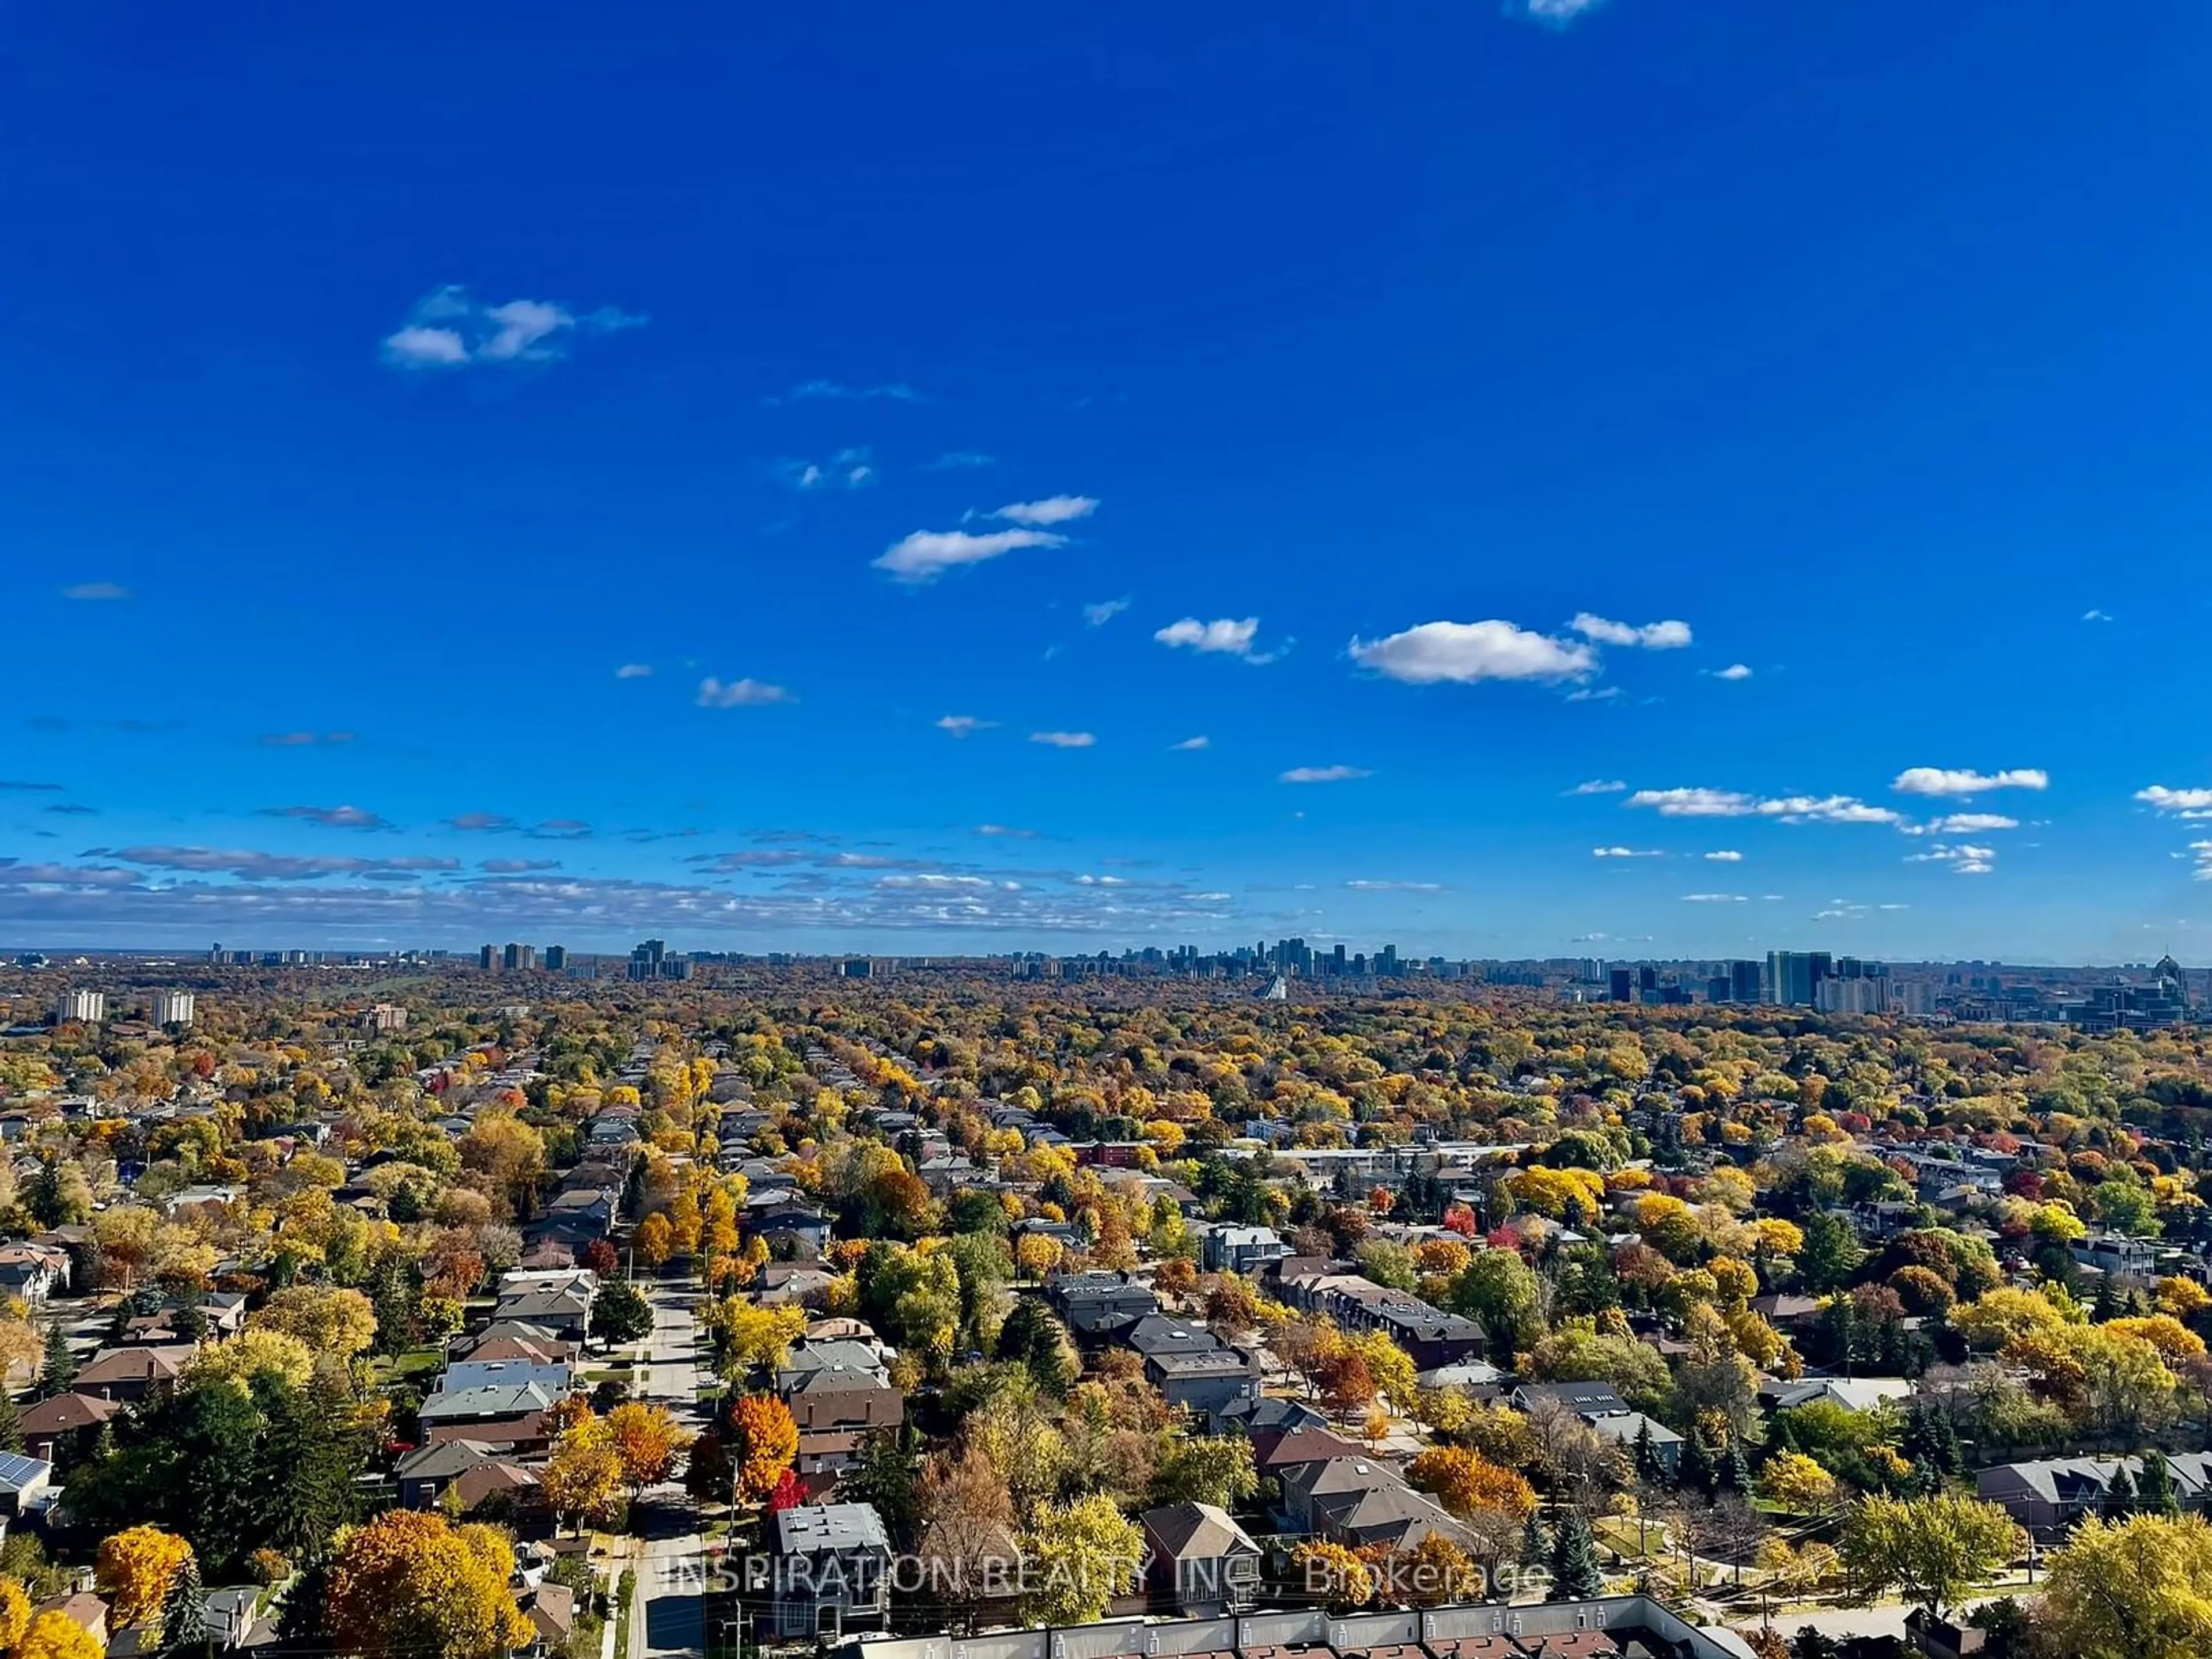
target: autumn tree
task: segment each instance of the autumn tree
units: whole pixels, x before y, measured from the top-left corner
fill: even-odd
[[[738,1469],[740,1496],[750,1501],[761,1502],[772,1492],[781,1474],[792,1465],[797,1453],[798,1432],[791,1412],[782,1401],[771,1395],[742,1396],[729,1407],[730,1452]]]
[[[25,1633],[12,1654],[12,1659],[103,1659],[103,1649],[82,1626],[59,1608],[37,1613],[29,1622]]]
[[[1084,1624],[1100,1619],[1115,1597],[1131,1593],[1142,1578],[1143,1541],[1139,1530],[1109,1495],[1099,1493],[1066,1504],[1048,1506],[1022,1538],[1022,1555],[1034,1588],[1024,1599],[1024,1617],[1043,1626]]]
[[[100,1544],[95,1579],[111,1603],[110,1620],[118,1629],[134,1627],[159,1613],[172,1584],[192,1552],[190,1544],[181,1536],[143,1524],[111,1535]]]
[[[2112,1524],[2092,1517],[2080,1524],[2051,1561],[2039,1624],[2051,1652],[2083,1659],[2197,1659],[2212,1651],[2212,1528],[2201,1516],[2139,1516]]]
[[[349,1288],[304,1284],[288,1286],[276,1292],[262,1308],[249,1316],[249,1326],[293,1335],[312,1352],[349,1361],[371,1346],[376,1334],[376,1320],[372,1303],[362,1291]]]
[[[678,1458],[688,1443],[688,1437],[664,1406],[631,1401],[615,1407],[605,1420],[626,1485],[634,1502],[645,1488],[672,1478]]]
[[[2022,1543],[2021,1531],[2002,1508],[1948,1492],[1921,1498],[1900,1499],[1874,1496],[1863,1498],[1847,1512],[1838,1552],[1858,1586],[1872,1592],[1895,1587],[1917,1605],[1940,1616],[1972,1587],[2012,1559]]]
[[[520,1610],[508,1584],[514,1570],[513,1552],[503,1534],[483,1525],[451,1526],[440,1514],[395,1510],[340,1535],[328,1575],[327,1615],[331,1635],[354,1652],[371,1659],[496,1659],[533,1639],[533,1626]]]
[[[942,1453],[928,1459],[916,1487],[915,1506],[921,1524],[918,1553],[935,1590],[954,1613],[956,1623],[966,1624],[984,1598],[993,1565],[1011,1559],[1017,1546],[1015,1505],[1006,1479],[981,1449],[970,1446],[957,1456]]]
[[[610,1526],[619,1517],[625,1471],[605,1420],[587,1415],[560,1432],[540,1476],[540,1494],[557,1522],[564,1517],[580,1528],[585,1522]]]
[[[1311,1540],[1296,1547],[1291,1558],[1294,1577],[1303,1589],[1304,1595],[1335,1613],[1347,1613],[1369,1605],[1375,1598],[1376,1585],[1375,1572],[1359,1555],[1340,1543]]]
[[[1415,1488],[1433,1493],[1446,1509],[1462,1518],[1480,1510],[1493,1510],[1520,1521],[1536,1508],[1536,1496],[1527,1480],[1515,1472],[1498,1467],[1476,1451],[1462,1447],[1436,1447],[1421,1451],[1407,1465],[1407,1479]]]

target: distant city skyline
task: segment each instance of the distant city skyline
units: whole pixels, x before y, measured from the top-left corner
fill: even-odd
[[[1262,6],[933,12],[865,4],[826,55],[811,15],[680,5],[656,18],[492,1],[356,29],[319,13],[140,20],[56,7],[16,17],[6,94],[42,159],[0,179],[18,260],[0,333],[0,543],[11,551],[10,708],[0,719],[0,937],[18,949],[199,945],[221,934],[315,947],[551,940],[610,951],[656,932],[701,949],[1070,952],[1247,936],[1395,942],[1408,957],[1980,955],[2043,963],[2151,960],[2212,930],[2212,760],[2189,717],[2212,329],[2191,288],[2212,115],[2197,92],[2212,13],[2167,7],[2099,21],[2045,0],[1790,9],[1741,0],[1285,15]]]

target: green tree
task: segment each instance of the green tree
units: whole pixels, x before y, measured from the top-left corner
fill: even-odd
[[[2200,1659],[2212,1650],[2212,1529],[2201,1516],[2139,1516],[2113,1525],[2094,1518],[2082,1522],[2050,1562],[2039,1630],[2050,1652],[2077,1659]]]
[[[42,1395],[50,1398],[69,1392],[77,1374],[77,1364],[62,1327],[58,1322],[50,1326],[46,1335],[40,1385]]]
[[[2001,1507],[1956,1495],[1941,1493],[1907,1500],[1874,1496],[1863,1498],[1848,1511],[1839,1547],[1840,1558],[1860,1589],[1872,1592],[1894,1588],[1932,1613],[1942,1615],[1970,1589],[2012,1559],[2023,1541],[2021,1530]]]
[[[1194,1502],[1231,1510],[1251,1498],[1259,1489],[1250,1443],[1240,1437],[1192,1438],[1177,1435],[1165,1447],[1155,1468],[1152,1500],[1158,1504]]]
[[[592,1336],[609,1345],[621,1345],[641,1340],[653,1330],[653,1314],[648,1300],[633,1285],[623,1280],[603,1287],[591,1304],[590,1328]]]
[[[1039,1299],[1024,1297],[1014,1306],[1000,1329],[996,1351],[998,1358],[1022,1364],[1040,1388],[1054,1395],[1065,1395],[1077,1370],[1073,1346],[1063,1325]]]
[[[166,1659],[206,1654],[209,1645],[204,1620],[204,1592],[197,1559],[188,1554],[170,1585],[161,1607],[159,1653]]]
[[[1865,1261],[1866,1255],[1847,1220],[1830,1209],[1817,1209],[1808,1218],[1803,1228],[1803,1243],[1796,1259],[1800,1279],[1809,1293],[1826,1294],[1847,1287]]]
[[[1038,1626],[1082,1624],[1099,1619],[1115,1597],[1130,1593],[1141,1579],[1142,1537],[1136,1525],[1127,1517],[1111,1496],[1100,1493],[1065,1504],[1048,1506],[1022,1540],[1022,1553],[1033,1588],[1024,1601],[1024,1615]]]
[[[1552,1578],[1548,1598],[1553,1601],[1588,1601],[1603,1594],[1604,1582],[1589,1522],[1578,1508],[1569,1508],[1553,1537],[1549,1564]]]

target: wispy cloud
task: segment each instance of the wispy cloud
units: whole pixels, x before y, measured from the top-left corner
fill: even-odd
[[[800,491],[851,491],[868,488],[876,483],[878,475],[867,447],[851,447],[837,453],[826,462],[787,459],[775,463],[771,470],[782,482]]]
[[[1629,787],[1625,781],[1589,780],[1565,792],[1566,796],[1583,797],[1627,792]]]
[[[1702,892],[1682,895],[1682,901],[1686,902],[1702,903],[1741,903],[1748,902],[1748,896],[1740,894]]]
[[[1744,680],[1753,677],[1753,672],[1747,665],[1736,663],[1722,669],[1713,672],[1711,677],[1723,681],[1734,682]]]
[[[1069,495],[1060,495],[1030,501],[1009,503],[985,515],[989,518],[1030,526],[1051,526],[1090,517],[1101,503],[1095,498]]]
[[[858,387],[825,378],[802,382],[781,398],[772,396],[763,400],[771,406],[785,402],[822,401],[890,401],[920,404],[927,399],[911,386],[898,382]]]
[[[2110,623],[2115,620],[2112,615],[2100,609],[2092,608],[2084,612],[2081,619],[2085,623]]]
[[[1189,648],[1201,653],[1231,655],[1257,666],[1271,663],[1281,655],[1280,650],[1261,653],[1255,649],[1258,617],[1215,619],[1209,622],[1188,616],[1155,631],[1153,637],[1157,641],[1173,648]]]
[[[1013,551],[1031,548],[1058,548],[1067,544],[1066,536],[1036,529],[1011,529],[981,533],[963,532],[915,532],[894,544],[872,562],[874,568],[884,570],[903,582],[921,583],[933,580],[948,569],[987,562]]]
[[[1370,769],[1340,764],[1328,766],[1293,768],[1279,774],[1279,781],[1289,784],[1322,784],[1364,779],[1372,775]]]
[[[228,875],[242,880],[301,881],[348,875],[363,877],[424,874],[455,871],[460,867],[457,859],[432,857],[374,859],[344,856],[298,856],[247,850],[171,846],[132,846],[117,849],[93,848],[84,856],[108,858],[150,868]]]
[[[933,461],[924,465],[922,471],[938,471],[970,470],[994,465],[994,457],[975,450],[956,450],[945,453]]]
[[[1984,875],[1992,872],[1996,856],[1996,848],[1984,845],[1960,843],[1933,845],[1923,852],[1908,855],[1904,861],[1912,863],[1929,862],[1947,865],[1958,875]]]
[[[1580,687],[1568,693],[1565,700],[1569,702],[1610,702],[1621,696],[1622,693],[1620,687],[1609,685],[1602,687]]]
[[[2212,817],[2212,788],[2198,787],[2174,788],[2161,785],[2154,785],[2138,790],[2132,799],[2152,807],[2158,812],[2190,819]]]
[[[1170,745],[1170,750],[1185,752],[1201,750],[1210,748],[1210,738],[1204,735],[1198,735],[1182,740]]]
[[[721,709],[792,703],[798,700],[786,687],[746,678],[726,683],[711,677],[701,680],[695,702],[698,707]]]
[[[2048,787],[2048,774],[2039,769],[2019,769],[1984,775],[1969,769],[1917,767],[1905,769],[1893,781],[1892,787],[1899,793],[1942,797],[1969,796],[2012,787],[2039,792]]]
[[[1971,835],[2014,830],[2020,827],[2019,820],[2005,815],[1984,812],[1965,812],[1942,816],[1918,824],[1904,826],[1905,833],[1915,835]]]
[[[293,805],[261,809],[259,815],[310,822],[325,827],[371,830],[386,830],[394,827],[389,821],[374,813],[349,805],[334,806]]]
[[[470,812],[444,820],[446,827],[466,833],[499,833],[511,830],[517,827],[515,819],[507,816],[486,812]]]
[[[1690,625],[1678,620],[1667,620],[1637,625],[1617,622],[1586,611],[1577,613],[1566,626],[1571,630],[1596,643],[1652,649],[1669,649],[1687,647],[1693,641]]]
[[[628,663],[619,665],[614,672],[614,677],[618,679],[634,679],[651,677],[655,672],[651,665],[638,663]]]
[[[1665,856],[1660,849],[1638,849],[1622,846],[1605,846],[1592,848],[1592,855],[1596,858],[1619,860],[1658,858]]]
[[[1742,861],[1744,855],[1741,851],[1731,849],[1721,849],[1705,852],[1701,856],[1707,861],[1737,863]]]
[[[1433,621],[1370,642],[1354,637],[1347,649],[1354,662],[1406,684],[1472,683],[1492,679],[1548,681],[1584,678],[1596,669],[1596,655],[1585,645],[1552,638],[1502,620],[1492,619],[1470,623]]]
[[[499,875],[526,874],[561,868],[559,860],[498,859],[481,861],[477,867],[485,873]]]
[[[1434,893],[1447,890],[1441,883],[1392,879],[1351,879],[1343,884],[1347,890],[1365,892],[1413,892]]]
[[[126,586],[110,580],[95,580],[65,586],[60,590],[63,597],[74,601],[95,602],[128,600],[131,596],[131,591]]]
[[[969,715],[946,714],[934,723],[937,728],[956,738],[963,738],[975,732],[995,727],[1000,723]]]
[[[1503,12],[1504,15],[1555,29],[1564,29],[1601,4],[1603,0],[1504,0]]]
[[[642,326],[650,319],[609,307],[581,313],[562,303],[520,299],[494,305],[478,301],[464,285],[441,287],[418,302],[401,326],[382,342],[382,355],[386,365],[405,370],[457,369],[471,366],[550,362],[563,356],[571,340],[580,336],[611,333]]]
[[[1036,838],[1039,832],[1034,830],[988,823],[975,826],[975,834],[988,838],[1001,838],[1026,840]]]
[[[64,788],[61,783],[50,781],[9,779],[0,779],[0,793],[60,793]]]
[[[1093,746],[1097,740],[1094,734],[1088,732],[1054,731],[1037,731],[1029,735],[1030,742],[1063,749],[1083,749]]]
[[[1083,613],[1085,623],[1091,627],[1103,626],[1127,610],[1132,603],[1128,597],[1090,603],[1083,605]]]
[[[1626,807],[1654,810],[1667,817],[1765,817],[1786,823],[1856,823],[1897,825],[1903,822],[1902,815],[1888,808],[1872,805],[1848,795],[1818,797],[1805,795],[1762,798],[1739,792],[1693,787],[1637,791],[1623,803]]]

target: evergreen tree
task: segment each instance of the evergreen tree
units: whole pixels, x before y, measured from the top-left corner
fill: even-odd
[[[2091,1320],[2093,1323],[2102,1324],[2122,1316],[2124,1307],[2111,1277],[2106,1274],[2100,1280],[2091,1310]]]
[[[1790,1659],[1841,1659],[1842,1650],[1838,1642],[1810,1625],[1801,1628],[1790,1650]]]
[[[1588,1601],[1603,1594],[1604,1583],[1589,1523],[1579,1509],[1571,1508],[1557,1529],[1553,1540],[1550,1563],[1553,1583],[1547,1598],[1553,1601]]]
[[[1796,1259],[1798,1271],[1807,1291],[1822,1295],[1847,1287],[1866,1259],[1866,1254],[1847,1221],[1832,1211],[1815,1210],[1808,1218],[1803,1229],[1803,1243]]]
[[[195,1299],[186,1298],[173,1312],[171,1322],[172,1328],[180,1341],[198,1343],[208,1334],[209,1322],[206,1315]]]
[[[1751,1494],[1753,1481],[1742,1437],[1732,1437],[1727,1455],[1717,1469],[1717,1485],[1720,1489],[1747,1498]]]
[[[2136,1479],[2137,1510],[2139,1513],[2170,1516],[2177,1515],[2180,1510],[2171,1466],[2165,1454],[2154,1448],[2142,1454],[2140,1475]]]
[[[1681,1492],[1693,1492],[1710,1498],[1715,1490],[1717,1474],[1712,1456],[1699,1434],[1692,1432],[1684,1441],[1677,1470],[1676,1488]]]
[[[366,1461],[368,1445],[346,1420],[343,1403],[322,1389],[301,1390],[272,1380],[258,1380],[253,1391],[266,1419],[258,1456],[264,1498],[262,1509],[264,1543],[296,1561],[321,1556],[336,1531],[353,1517],[356,1479]]]
[[[2133,1481],[2125,1463],[2118,1463],[2107,1486],[2100,1506],[2101,1515],[2107,1521],[2123,1520],[2136,1512],[2136,1492]]]
[[[77,1364],[61,1326],[57,1322],[48,1328],[41,1378],[41,1390],[43,1397],[52,1397],[70,1391],[77,1373]]]
[[[172,1583],[162,1605],[159,1653],[166,1659],[174,1659],[179,1656],[204,1654],[208,1646],[204,1609],[204,1594],[196,1556],[188,1553]]]
[[[1545,1566],[1550,1558],[1551,1547],[1537,1513],[1532,1510],[1525,1522],[1519,1558],[1520,1565],[1528,1569]]]
[[[13,1398],[3,1388],[0,1388],[0,1449],[11,1453],[21,1453],[25,1447],[19,1410]]]
[[[284,1595],[278,1615],[276,1648],[280,1653],[301,1656],[326,1655],[332,1651],[324,1616],[330,1583],[326,1562],[319,1559],[308,1563]]]
[[[1665,1466],[1658,1453],[1650,1432],[1650,1420],[1646,1417],[1641,1420],[1633,1446],[1633,1465],[1638,1480],[1654,1486],[1663,1484],[1666,1475]]]

